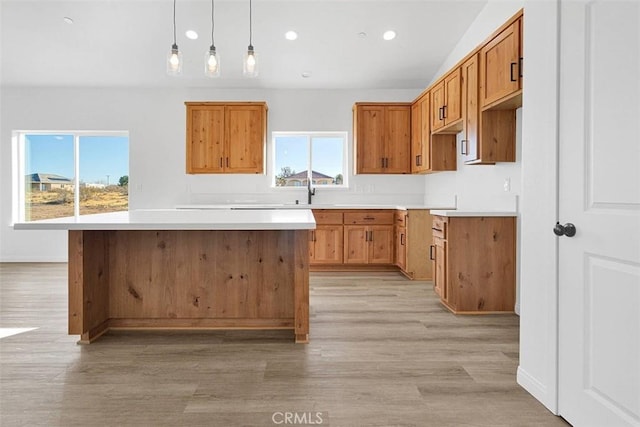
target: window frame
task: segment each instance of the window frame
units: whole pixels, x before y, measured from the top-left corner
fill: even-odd
[[[73,136],[74,168],[74,213],[73,218],[78,219],[80,216],[80,179],[79,172],[80,158],[79,154],[81,137],[126,137],[130,141],[130,131],[86,131],[54,130],[50,131],[36,130],[14,130],[12,133],[12,169],[14,172],[12,178],[12,213],[13,223],[22,223],[27,222],[25,218],[26,211],[25,206],[25,179],[26,175],[25,164],[25,140],[27,135],[68,135]],[[130,178],[130,144],[129,149],[128,170]]]
[[[272,172],[270,178],[271,184],[271,188],[287,191],[292,190],[299,190],[305,186],[276,186],[276,176],[278,172],[276,169],[276,138],[284,136],[307,136],[307,142],[308,155],[307,164],[307,170],[308,172],[307,179],[312,181],[311,172],[312,174],[312,141],[314,137],[337,137],[342,138],[343,142],[342,170],[343,180],[341,185],[327,185],[317,186],[312,183],[312,187],[318,187],[323,190],[328,189],[332,191],[339,190],[349,190],[348,153],[348,131],[272,131],[271,136],[271,160],[270,164]]]

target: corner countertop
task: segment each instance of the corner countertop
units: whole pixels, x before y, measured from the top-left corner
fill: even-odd
[[[439,216],[452,217],[515,217],[518,215],[517,212],[511,211],[478,211],[456,210],[431,210],[431,215]]]
[[[20,223],[15,223],[13,227],[17,230],[294,230],[315,229],[316,225],[312,211],[308,209],[285,210],[277,209],[210,210],[148,209],[89,215],[84,215],[77,218],[69,217]]]

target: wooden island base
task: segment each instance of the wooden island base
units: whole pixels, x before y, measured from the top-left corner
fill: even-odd
[[[90,343],[110,329],[292,329],[297,343],[307,343],[309,331],[309,273],[308,230],[224,230],[69,230],[69,334],[80,334],[80,343]]]

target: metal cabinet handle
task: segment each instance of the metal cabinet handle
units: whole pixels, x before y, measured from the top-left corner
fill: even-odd
[[[435,246],[434,245],[430,245],[429,254],[429,259],[431,260],[435,260],[434,254],[434,250]]]
[[[229,167],[229,157],[226,157],[226,167]]]
[[[400,244],[404,246],[406,243],[405,234],[403,233],[401,233]]]
[[[422,155],[416,155],[416,166],[422,166]]]
[[[220,166],[222,169],[223,165],[223,159],[224,158],[220,157]]]
[[[522,78],[523,76],[523,57],[520,57],[519,60],[518,69],[519,67],[519,77]]]
[[[443,111],[443,119],[446,119],[447,117],[447,105],[445,105],[442,107]]]
[[[461,140],[461,155],[466,155],[468,154],[468,150],[467,143],[468,145],[468,140]]]
[[[514,62],[510,63],[510,81],[512,82],[516,82],[517,80],[515,76],[514,78],[514,66],[517,66],[518,64],[517,62]]]

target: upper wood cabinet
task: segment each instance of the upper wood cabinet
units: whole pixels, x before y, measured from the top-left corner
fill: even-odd
[[[431,132],[446,131],[459,131],[461,126],[460,121],[462,117],[461,90],[461,73],[460,68],[456,68],[431,89],[431,109],[432,113],[431,124]]]
[[[266,135],[267,109],[266,102],[235,102],[231,103],[209,102],[186,102],[187,113],[186,118],[186,169],[189,174],[235,173],[255,173],[259,174],[264,172],[264,156]]]
[[[411,138],[411,103],[356,103],[354,107],[354,127],[355,173],[370,174],[401,174],[410,173]]]
[[[411,173],[423,173],[431,170],[430,157],[430,123],[429,119],[430,109],[430,98],[428,92],[413,103],[411,107]]]
[[[522,18],[519,18],[504,29],[480,49],[480,95],[482,108],[488,108],[500,103],[520,93],[522,86],[522,72],[523,62],[521,44],[521,34]]]
[[[467,164],[494,164],[498,162],[515,162],[515,140],[516,136],[515,121],[515,109],[489,109],[481,111],[479,103],[479,55],[477,54],[469,58],[462,66],[464,127],[460,151],[463,161]]]

